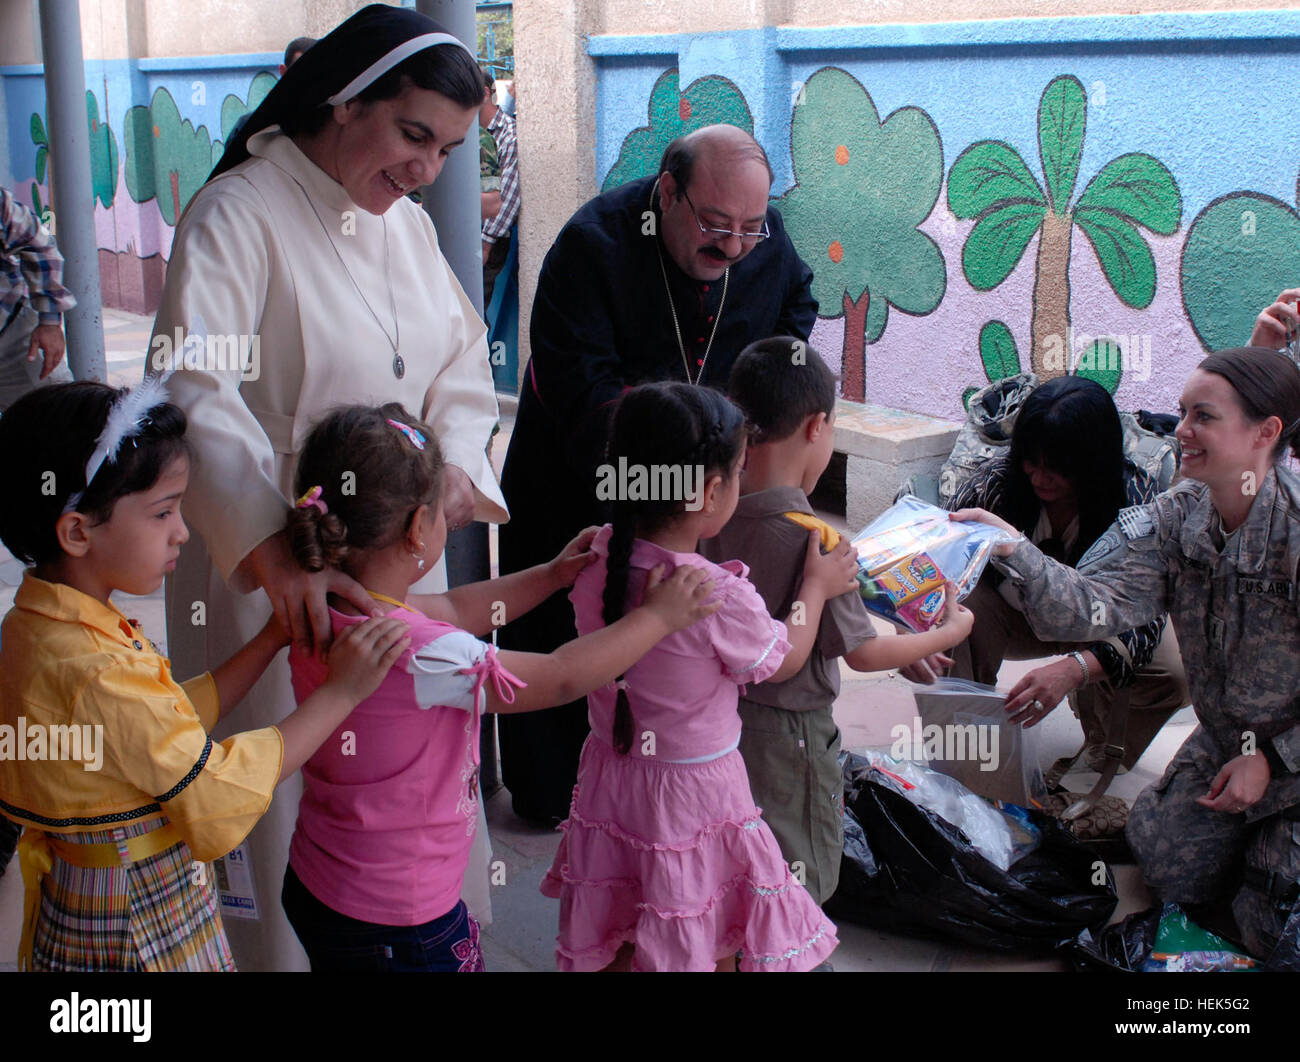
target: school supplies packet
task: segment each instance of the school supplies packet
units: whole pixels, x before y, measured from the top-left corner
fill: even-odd
[[[858,557],[860,593],[867,608],[879,615],[919,633],[933,628],[945,606],[945,581],[954,583],[960,601],[975,588],[996,544],[1017,542],[1022,538],[983,523],[950,521],[948,512],[910,495],[903,497],[852,539]]]
[[[1024,728],[1009,721],[1005,705],[1005,694],[990,686],[959,678],[941,676],[933,684],[912,686],[917,705],[917,713],[910,736],[910,759],[926,761],[930,767],[954,779],[984,798],[1042,810],[1048,794],[1039,762],[1039,728]],[[895,742],[906,749],[906,742]]]

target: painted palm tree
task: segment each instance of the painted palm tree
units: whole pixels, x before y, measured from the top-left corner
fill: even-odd
[[[963,247],[962,264],[967,279],[976,290],[990,290],[1004,281],[1020,261],[1033,236],[1039,233],[1031,326],[1031,367],[1044,381],[1069,372],[1070,299],[1069,268],[1073,229],[1077,225],[1090,242],[1109,285],[1124,304],[1141,309],[1150,305],[1156,290],[1155,261],[1140,228],[1165,236],[1176,231],[1181,217],[1181,194],[1169,170],[1153,156],[1138,152],[1121,155],[1105,165],[1072,204],[1086,129],[1087,99],[1081,82],[1070,74],[1052,79],[1041,96],[1038,117],[1038,139],[1044,182],[1041,186],[1017,151],[1006,142],[987,140],[970,145],[954,162],[948,180],[948,207],[958,219],[976,219]]]

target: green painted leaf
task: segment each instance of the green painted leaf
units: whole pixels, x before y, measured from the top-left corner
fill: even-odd
[[[1129,306],[1140,309],[1149,306],[1154,297],[1156,284],[1156,270],[1153,256],[1145,240],[1135,226],[1121,216],[1097,209],[1083,209],[1076,212],[1074,220],[1087,236],[1095,251],[1105,276],[1118,297]]]
[[[1115,394],[1121,381],[1123,373],[1120,344],[1116,340],[1108,337],[1100,337],[1088,345],[1081,355],[1074,372],[1076,376],[1097,382],[1111,394]]]
[[[986,214],[978,221],[968,236],[963,248],[962,259],[963,269],[970,284],[978,290],[989,290],[1001,283],[1018,264],[1030,240],[1042,222],[1047,210],[1043,204],[1013,203]]]
[[[986,323],[980,331],[979,340],[979,351],[988,382],[995,382],[1020,373],[1020,361],[1014,338],[1004,322],[995,320]]]
[[[1087,109],[1085,92],[1079,80],[1072,75],[1062,75],[1050,82],[1041,96],[1038,116],[1039,148],[1050,204],[1057,213],[1065,213],[1076,183],[1086,126]]]
[[[1021,157],[1010,145],[999,141],[982,141],[969,146],[955,161],[950,171],[948,183],[948,207],[957,218],[967,219],[977,217],[995,206],[1018,201],[1046,204],[1041,188]]]
[[[1184,309],[1203,348],[1208,351],[1234,347],[1247,342],[1260,309],[1275,300],[1279,291],[1292,286],[1300,275],[1300,214],[1290,205],[1272,197],[1250,192],[1234,192],[1208,205],[1189,225],[1183,251],[1180,278]]]
[[[89,149],[90,153],[92,192],[92,205],[95,198],[107,209],[113,205],[118,178],[118,168],[119,156],[116,136],[107,122],[100,122],[97,102],[93,92],[87,91],[86,95]]]
[[[42,120],[39,114],[32,113],[30,123],[30,133],[33,143],[38,146],[48,146],[48,140]]]
[[[1181,216],[1181,197],[1177,184],[1169,170],[1155,158],[1143,153],[1129,153],[1112,160],[1091,180],[1078,201],[1076,210],[1101,209],[1119,215],[1160,235],[1170,235],[1177,229]]]
[[[35,174],[38,182],[44,183],[48,152],[46,147],[42,146],[36,151],[35,166]]]

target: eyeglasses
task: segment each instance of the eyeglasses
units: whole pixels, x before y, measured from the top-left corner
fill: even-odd
[[[757,243],[770,236],[769,228],[765,218],[762,230],[757,232],[736,232],[728,229],[707,227],[702,223],[696,210],[688,195],[683,188],[682,195],[686,200],[701,234],[716,240],[731,237],[735,237],[741,240]]]

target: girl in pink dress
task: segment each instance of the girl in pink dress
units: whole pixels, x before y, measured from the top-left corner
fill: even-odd
[[[300,500],[289,521],[297,561],[310,572],[333,568],[357,581],[374,602],[375,612],[402,619],[410,627],[410,644],[371,697],[365,698],[303,767],[304,785],[281,902],[316,971],[475,971],[483,968],[476,923],[459,897],[478,821],[479,713],[529,711],[571,700],[619,675],[664,636],[714,611],[706,600],[713,586],[701,566],[656,579],[645,605],[605,631],[568,643],[549,655],[497,651],[478,639],[506,617],[519,615],[572,582],[578,571],[595,558],[588,548],[596,529],[582,533],[554,561],[504,578],[462,586],[440,595],[408,596],[408,589],[441,555],[447,534],[441,503],[443,460],[433,432],[395,403],[379,408],[356,406],[336,410],[315,427],[307,441],[296,474]],[[296,646],[290,657],[295,694],[304,699],[326,678],[325,663]],[[329,617],[336,634],[366,619],[339,598]]]
[[[835,929],[783,861],[778,845],[755,805],[739,751],[738,686],[794,674],[809,654],[824,601],[855,586],[851,554],[820,555],[812,533],[801,596],[790,628],[769,616],[742,563],[710,564],[694,552],[699,539],[717,534],[736,508],[745,446],[743,415],[719,392],[672,382],[639,386],[625,393],[615,412],[607,463],[598,470],[597,491],[613,503],[614,519],[591,543],[599,561],[579,573],[571,593],[579,634],[598,631],[641,601],[649,570],[702,564],[713,578],[715,613],[665,638],[620,678],[588,695],[590,725],[561,845],[541,889],[561,902],[556,965],[562,970],[652,970],[705,971],[734,969],[738,950],[741,970],[804,971],[821,963],[837,945]]]

